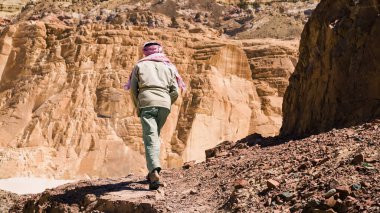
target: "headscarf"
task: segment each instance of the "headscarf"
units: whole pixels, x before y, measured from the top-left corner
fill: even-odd
[[[143,45],[143,53],[145,57],[149,56],[153,54],[159,53],[163,53],[163,49],[161,45],[159,43],[155,42],[148,42]]]
[[[186,86],[178,71],[176,67],[170,60],[163,52],[163,47],[157,42],[152,41],[154,42],[148,42],[143,45],[143,52],[145,57],[137,62],[139,63],[145,61],[151,61],[162,62],[169,68],[174,71],[178,86],[183,90],[185,90]],[[134,74],[133,71],[129,77],[128,83],[124,85],[124,89],[129,90],[131,87],[131,83],[132,75]]]

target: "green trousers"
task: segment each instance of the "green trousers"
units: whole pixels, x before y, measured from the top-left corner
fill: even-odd
[[[143,131],[143,139],[145,148],[147,167],[150,173],[156,168],[161,168],[160,163],[160,132],[162,128],[165,123],[170,111],[169,109],[160,107],[147,107],[141,109],[140,117]]]

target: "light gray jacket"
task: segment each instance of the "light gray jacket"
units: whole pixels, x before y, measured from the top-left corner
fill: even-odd
[[[170,110],[172,105],[178,97],[178,86],[175,75],[174,71],[162,62],[148,61],[144,61],[137,64],[134,69],[132,74],[131,83],[131,95],[134,103],[137,108],[154,107],[162,107],[166,108]]]

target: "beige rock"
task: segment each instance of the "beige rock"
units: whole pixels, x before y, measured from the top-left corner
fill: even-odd
[[[274,189],[279,187],[280,185],[280,183],[275,180],[271,179],[266,182],[268,183],[266,183],[268,188],[270,189]]]
[[[89,24],[80,26],[80,30],[47,20],[22,22],[5,28],[0,39],[0,136],[0,178],[16,176],[40,176],[60,178],[103,177],[124,176],[130,172],[142,174],[146,172],[140,124],[128,92],[123,90],[123,84],[127,81],[133,65],[142,55],[140,47],[147,40],[158,40],[162,42],[169,57],[178,67],[187,84],[188,88],[174,106],[161,136],[163,142],[161,156],[163,167],[179,167],[185,162],[194,160],[199,161],[205,160],[204,151],[223,141],[235,141],[253,132],[269,136],[277,134],[281,123],[281,111],[282,97],[297,54],[296,41],[259,40],[249,40],[241,42],[206,36],[175,29],[149,29],[142,27],[117,28],[113,25]]]

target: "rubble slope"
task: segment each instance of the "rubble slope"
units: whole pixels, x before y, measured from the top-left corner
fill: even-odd
[[[166,185],[158,191],[147,191],[148,186],[143,176],[129,176],[117,179],[102,179],[80,182],[63,186],[56,189],[48,190],[41,194],[30,197],[12,210],[16,212],[21,211],[27,212],[44,211],[75,212],[79,211],[122,212],[380,212],[380,188],[379,184],[380,156],[380,119],[365,124],[342,129],[337,129],[318,135],[314,135],[301,140],[293,140],[282,138],[263,138],[257,135],[252,135],[238,142],[226,142],[208,152],[208,161],[198,164],[189,163],[182,169],[163,170],[162,175]]]

